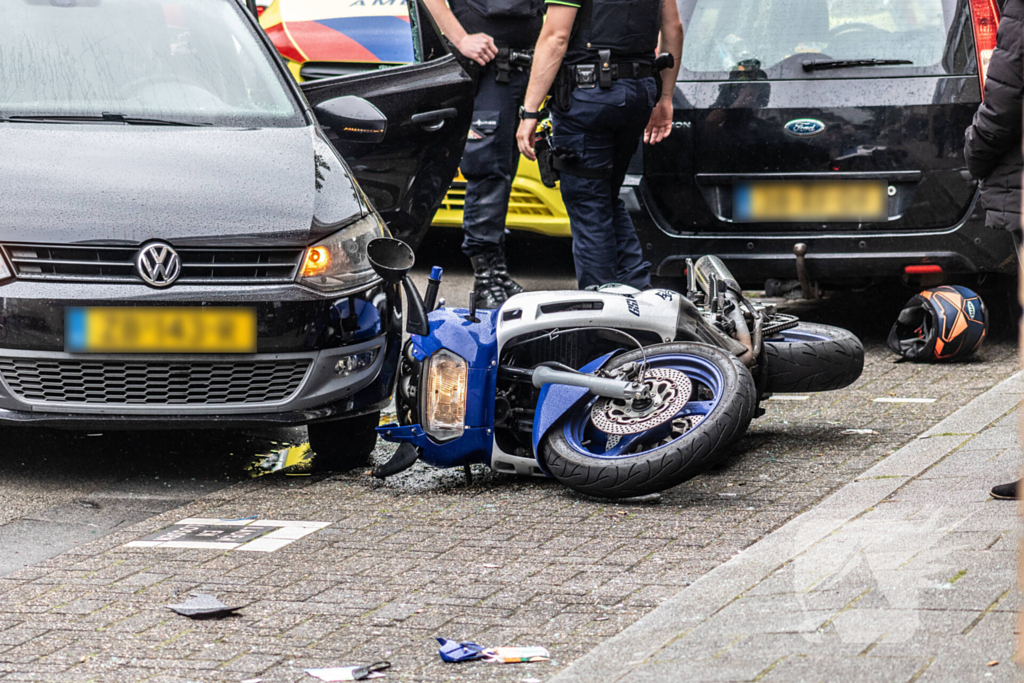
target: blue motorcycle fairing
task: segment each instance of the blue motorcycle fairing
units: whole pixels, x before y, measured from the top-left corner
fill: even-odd
[[[489,464],[493,447],[494,409],[497,373],[497,346],[496,331],[498,310],[478,310],[476,314],[480,322],[467,321],[468,309],[441,308],[427,314],[431,333],[427,336],[412,335],[412,354],[417,360],[424,361],[441,349],[446,349],[466,359],[468,366],[465,432],[461,437],[439,444],[427,435],[421,425],[397,426],[378,428],[378,433],[386,440],[394,442],[408,441],[421,448],[421,459],[432,465],[444,468],[476,463]]]
[[[436,442],[428,436],[420,424],[403,426],[389,425],[376,428],[379,436],[385,440],[395,443],[409,442],[421,449],[420,459],[435,467],[444,468],[458,467],[469,464],[490,464],[493,436],[493,429],[484,427],[467,427],[461,437],[442,443]]]
[[[480,322],[471,322],[465,319],[468,309],[440,308],[427,314],[431,333],[427,336],[412,335],[413,353],[417,360],[423,360],[441,348],[445,348],[457,354],[466,360],[471,368],[489,368],[496,359],[497,344],[496,333],[498,310],[480,310],[476,312]]]
[[[548,476],[552,476],[540,455],[540,443],[554,425],[574,406],[589,394],[587,388],[555,384],[547,384],[542,387],[539,395],[534,420],[532,440],[534,456],[541,468]],[[579,371],[591,374],[602,368],[612,356],[616,355],[619,351],[613,351],[592,361],[581,368]]]
[[[421,445],[416,441],[421,437],[426,435],[421,425],[417,424],[402,426],[395,424],[390,424],[376,427],[376,431],[381,438],[387,441],[394,443],[412,442],[415,445]]]

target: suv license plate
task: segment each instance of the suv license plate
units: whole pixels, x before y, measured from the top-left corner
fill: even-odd
[[[817,222],[821,221],[870,222],[885,221],[888,216],[887,184],[883,181],[850,181],[787,182],[780,181],[739,183],[734,186],[733,203],[734,220],[742,222]]]
[[[256,353],[256,312],[254,308],[198,307],[81,307],[65,309],[65,351],[70,352],[115,353]]]

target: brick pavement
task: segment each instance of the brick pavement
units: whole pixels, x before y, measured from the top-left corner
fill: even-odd
[[[897,364],[877,345],[870,349],[865,375],[852,389],[793,402],[774,401],[731,455],[712,471],[664,494],[656,506],[624,506],[584,499],[554,483],[483,473],[467,489],[459,472],[424,472],[378,485],[364,474],[324,478],[268,477],[232,486],[0,580],[0,676],[5,680],[102,681],[236,681],[259,676],[265,681],[309,681],[302,668],[389,659],[394,665],[389,681],[520,681],[529,677],[545,679],[641,618],[670,597],[851,480],[962,405],[1012,373],[1016,362],[1012,343],[987,346],[981,361],[953,367]],[[271,554],[186,550],[125,549],[121,546],[185,517],[250,517],[328,521],[333,525]],[[474,640],[489,645],[546,645],[555,661],[530,665],[442,664],[436,654],[435,636]],[[234,619],[192,622],[163,608],[175,597],[196,589],[249,605]],[[937,398],[933,404],[878,404],[873,399],[892,395]],[[843,435],[847,428],[872,429],[877,434]]]
[[[603,643],[557,676],[551,683],[587,683],[594,680],[669,683],[680,680],[721,681],[803,682],[808,681],[1018,681],[1023,672],[1012,663],[1017,619],[1022,602],[1017,583],[1021,526],[1017,504],[990,498],[991,483],[1013,480],[1021,470],[1019,405],[1024,399],[1024,377],[1018,374],[994,387],[811,509],[686,588],[618,636]]]

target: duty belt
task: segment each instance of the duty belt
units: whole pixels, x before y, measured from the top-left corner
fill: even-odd
[[[495,80],[499,83],[509,83],[509,75],[514,68],[519,71],[523,71],[528,69],[532,62],[533,50],[516,50],[505,47],[499,47],[497,56],[495,59]]]
[[[582,89],[591,89],[599,85],[605,89],[610,88],[612,81],[625,78],[644,78],[653,77],[656,72],[653,64],[640,62],[612,62],[610,52],[606,50],[600,50],[598,64],[579,64],[574,66],[573,73],[575,86]]]

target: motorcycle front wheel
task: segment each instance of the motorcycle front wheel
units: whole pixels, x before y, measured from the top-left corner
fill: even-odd
[[[670,378],[684,374],[688,382],[678,382],[675,388],[666,380],[647,378],[648,386],[657,389],[659,380],[663,389],[669,393],[681,387],[689,394],[682,398],[685,402],[672,418],[640,433],[622,435],[602,431],[591,417],[602,398],[592,397],[575,405],[549,433],[541,450],[546,467],[558,481],[581,493],[603,498],[624,498],[646,495],[673,487],[697,475],[715,462],[726,446],[741,436],[753,417],[757,404],[757,392],[751,374],[737,358],[716,347],[699,343],[677,342],[646,347],[648,367],[652,370],[666,369],[661,375]],[[638,350],[614,358],[603,370],[613,371],[627,364],[642,362],[643,356]],[[633,429],[628,424],[642,424],[643,416],[620,410],[611,414],[621,420],[625,430]],[[622,431],[605,417],[601,425],[613,431]]]

